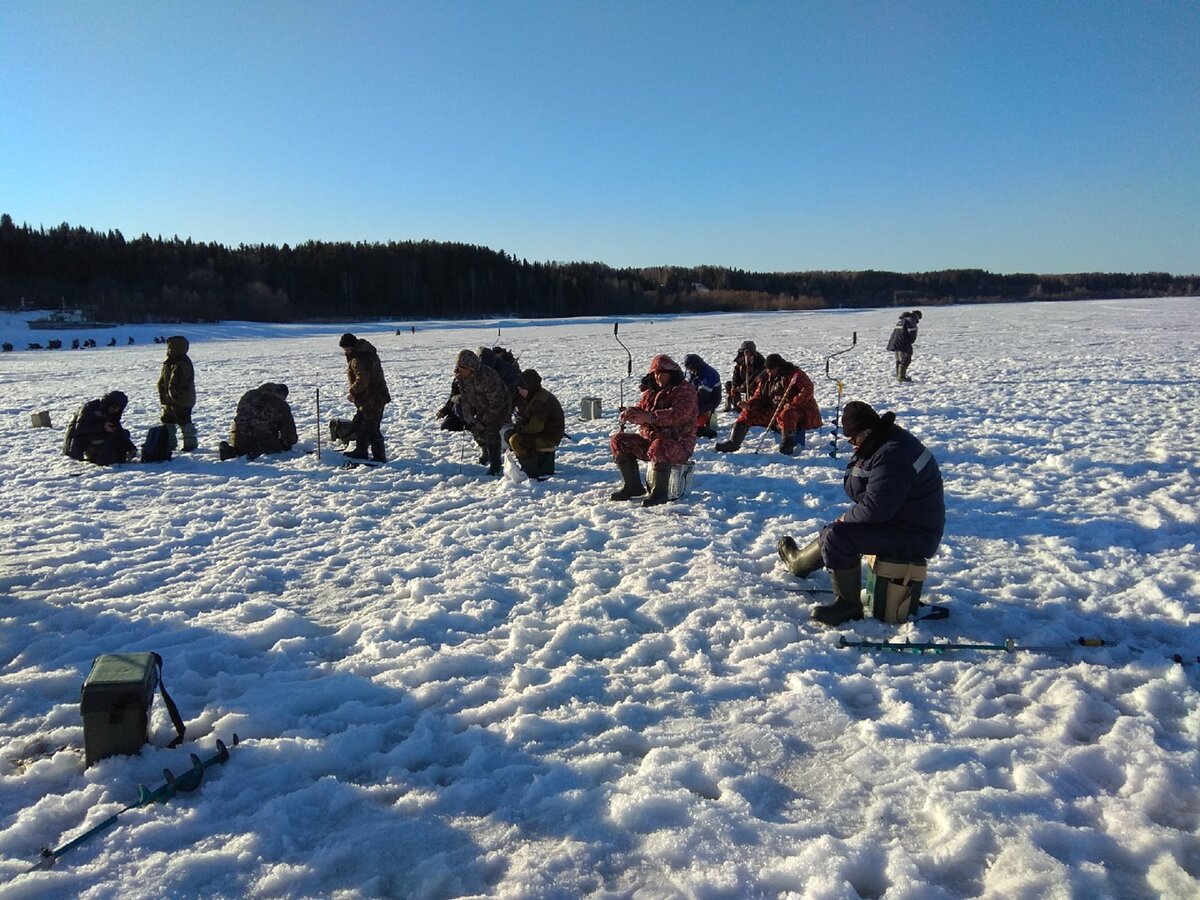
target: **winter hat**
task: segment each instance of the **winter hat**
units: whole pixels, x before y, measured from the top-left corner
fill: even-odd
[[[535,370],[531,368],[526,370],[521,373],[519,381],[519,386],[525,389],[528,393],[532,394],[541,388],[542,382],[540,374]]]
[[[344,333],[339,340],[339,346],[345,349],[353,348],[357,343],[358,339],[353,333]]]
[[[104,395],[101,400],[101,406],[106,409],[113,406],[119,407],[122,411],[127,407],[128,401],[127,395],[120,391],[111,391]]]
[[[914,310],[911,314],[913,317],[919,320],[922,318],[922,312],[919,310]]]
[[[684,369],[697,370],[704,364],[702,359],[697,354],[687,354],[684,359]]]
[[[272,392],[278,395],[282,398],[286,398],[288,395],[288,388],[286,384],[276,383],[266,383],[263,387]]]
[[[868,429],[878,426],[881,421],[880,417],[870,405],[861,401],[852,401],[846,404],[842,414],[842,431],[847,438],[851,438]]]
[[[468,349],[464,349],[458,355],[456,361],[456,368],[462,367],[474,370],[478,370],[481,364],[478,356],[472,351]]]
[[[651,361],[648,371],[650,373],[654,373],[662,371],[669,372],[681,372],[680,367],[667,354],[657,354]]]
[[[754,341],[747,340],[742,343],[739,349],[742,351],[749,353],[753,353],[757,352],[756,345]]]
[[[782,368],[784,361],[780,354],[772,353],[765,358],[765,365],[767,369],[777,369]]]

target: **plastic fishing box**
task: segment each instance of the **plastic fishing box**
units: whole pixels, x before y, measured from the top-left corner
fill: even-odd
[[[147,652],[100,655],[93,661],[92,668],[81,689],[81,710],[84,726],[85,767],[89,767],[99,759],[118,754],[136,755],[148,740],[149,714],[159,677],[157,655]]]
[[[869,555],[864,557],[867,565],[865,600],[866,612],[879,620],[891,623],[903,623],[916,612],[927,570],[927,561],[923,559],[906,560]]]

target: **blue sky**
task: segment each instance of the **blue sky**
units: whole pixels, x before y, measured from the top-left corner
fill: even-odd
[[[714,264],[761,271],[870,268],[909,271],[977,267],[999,272],[1200,271],[1200,2],[729,2],[95,2],[10,0],[0,5],[0,210],[35,226],[61,223],[226,243],[429,239],[481,244],[533,261],[597,260],[616,266]]]

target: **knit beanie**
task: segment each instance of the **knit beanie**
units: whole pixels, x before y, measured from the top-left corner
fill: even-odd
[[[842,414],[842,432],[848,438],[853,437],[868,429],[878,426],[881,420],[875,410],[867,403],[860,401],[852,401],[846,404]]]

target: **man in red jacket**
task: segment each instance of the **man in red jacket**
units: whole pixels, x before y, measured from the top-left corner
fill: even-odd
[[[649,374],[654,378],[654,386],[644,392],[637,404],[622,411],[620,421],[638,426],[638,433],[620,432],[611,436],[610,444],[612,453],[623,478],[622,488],[611,495],[613,501],[626,500],[646,494],[646,488],[642,485],[638,460],[648,461],[654,470],[653,491],[643,502],[642,506],[653,506],[667,502],[671,467],[686,462],[691,456],[695,446],[698,403],[695,388],[686,380],[681,367],[665,354],[658,354],[650,361]]]

